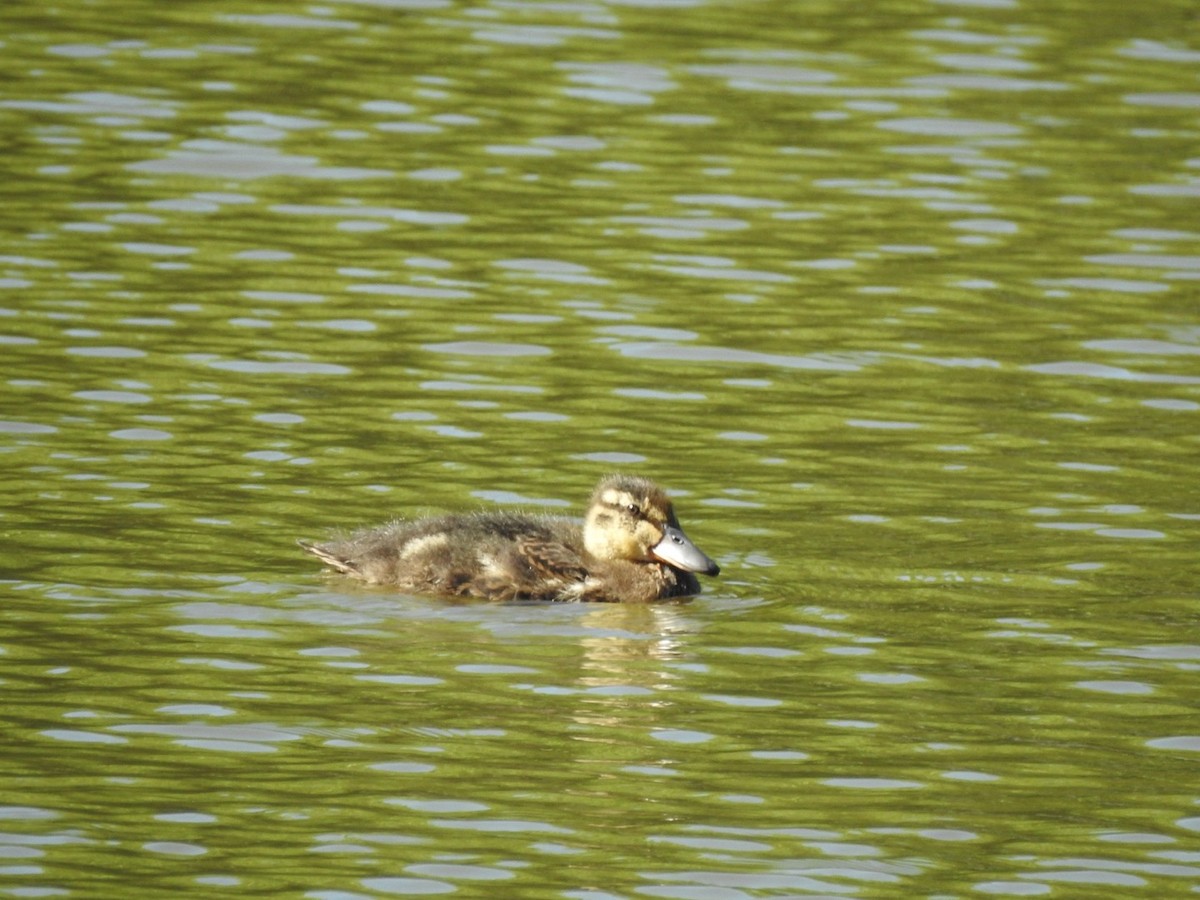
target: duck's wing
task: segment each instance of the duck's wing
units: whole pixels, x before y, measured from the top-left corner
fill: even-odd
[[[548,579],[560,582],[577,582],[585,580],[589,573],[577,550],[562,542],[542,536],[530,536],[518,540],[518,554],[533,572],[534,579]]]
[[[515,538],[504,553],[482,572],[460,589],[461,593],[484,598],[503,601],[522,600],[554,601],[576,599],[589,573],[578,552],[568,544],[555,540],[550,534],[534,533]]]

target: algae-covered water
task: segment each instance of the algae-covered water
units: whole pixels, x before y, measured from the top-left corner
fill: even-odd
[[[1172,897],[1200,891],[1198,566],[1200,391],[1200,34],[1194,4],[955,2],[338,2],[314,4],[100,0],[54,7],[15,1],[0,10],[4,225],[0,232],[0,669],[5,722],[0,771],[0,897],[361,897],[436,894],[533,898]],[[294,541],[401,516],[488,507],[579,515],[596,478],[612,470],[649,474],[670,489],[686,531],[723,569],[693,601],[648,606],[455,604],[360,587],[321,573]]]

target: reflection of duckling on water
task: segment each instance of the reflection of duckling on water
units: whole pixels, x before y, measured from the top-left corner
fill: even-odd
[[[372,584],[392,585],[404,591],[447,596],[466,596],[500,600],[527,599],[553,601],[649,601],[698,593],[701,586],[693,573],[717,575],[720,568],[688,539],[680,527],[668,496],[655,483],[641,477],[614,475],[602,479],[595,490],[582,528],[571,519],[500,512],[448,515],[361,531],[343,541],[321,544],[300,541],[303,548],[339,572]]]

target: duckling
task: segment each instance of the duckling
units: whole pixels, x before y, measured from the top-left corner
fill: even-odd
[[[503,600],[644,602],[699,593],[700,584],[694,573],[717,576],[720,567],[687,539],[665,492],[650,480],[638,476],[612,475],[601,480],[593,493],[582,528],[572,519],[505,512],[482,512],[399,522],[355,533],[344,541],[322,544],[299,541],[301,547],[337,571],[370,584],[390,585],[412,593]]]

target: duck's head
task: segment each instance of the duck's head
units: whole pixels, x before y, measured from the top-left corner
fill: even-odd
[[[662,489],[648,479],[624,475],[612,475],[601,480],[594,493],[587,514],[583,532],[585,548],[592,555],[601,559],[620,559],[638,561],[657,561],[681,570],[712,575],[720,574],[718,565],[691,542],[680,527],[670,500]]]

